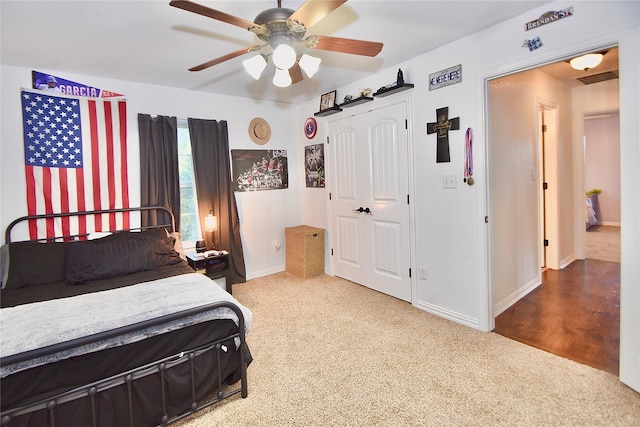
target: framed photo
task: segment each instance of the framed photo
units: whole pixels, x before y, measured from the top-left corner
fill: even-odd
[[[336,94],[336,90],[329,92],[322,95],[321,98],[320,107],[320,111],[327,110],[325,109],[333,108],[335,105]]]

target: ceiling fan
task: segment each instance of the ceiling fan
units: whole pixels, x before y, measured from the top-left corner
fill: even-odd
[[[199,71],[251,52],[256,52],[267,46],[271,46],[274,52],[266,55],[260,54],[243,62],[246,70],[257,80],[266,66],[270,55],[276,67],[274,84],[283,87],[303,80],[301,67],[310,78],[317,70],[321,59],[305,54],[299,57],[291,46],[296,42],[302,42],[307,48],[373,57],[377,55],[383,47],[383,43],[318,35],[305,36],[308,29],[348,0],[306,0],[296,11],[281,7],[281,0],[277,1],[279,7],[267,9],[258,14],[253,22],[186,0],[171,0],[171,6],[234,25],[255,33],[264,44],[241,49],[190,68],[189,71]]]

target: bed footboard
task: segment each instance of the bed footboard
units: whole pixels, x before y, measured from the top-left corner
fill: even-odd
[[[139,427],[143,425],[167,425],[239,393],[243,398],[247,397],[247,367],[250,357],[245,339],[245,321],[241,309],[233,303],[221,302],[189,310],[189,314],[225,307],[234,311],[238,318],[237,330],[227,336],[171,356],[165,357],[136,368],[38,400],[3,409],[0,418],[2,427],[33,425],[44,426],[102,426],[106,425]],[[231,376],[222,373],[228,371],[229,363],[238,367]],[[233,384],[239,380],[239,386],[226,389],[226,382]],[[152,414],[144,412],[142,408],[151,409]],[[234,359],[229,361],[230,353]]]

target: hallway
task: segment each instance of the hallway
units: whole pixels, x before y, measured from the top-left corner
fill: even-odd
[[[552,353],[617,375],[619,370],[620,292],[619,227],[595,226],[593,232],[587,232],[587,259],[575,261],[562,270],[545,270],[542,276],[542,284],[496,318],[494,332],[504,336]]]

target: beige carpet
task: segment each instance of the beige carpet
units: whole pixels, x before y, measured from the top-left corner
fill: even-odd
[[[615,226],[595,225],[587,230],[585,237],[585,243],[586,257],[589,258],[607,261],[620,262],[620,226]]]
[[[184,427],[235,426],[516,426],[640,426],[640,395],[621,383],[615,376],[533,348],[493,333],[485,333],[448,321],[414,308],[409,304],[338,278],[323,276],[302,280],[285,272],[234,286],[234,296],[253,311],[254,318],[248,341],[254,360],[248,369],[249,393],[247,398],[234,397],[175,424]]]

